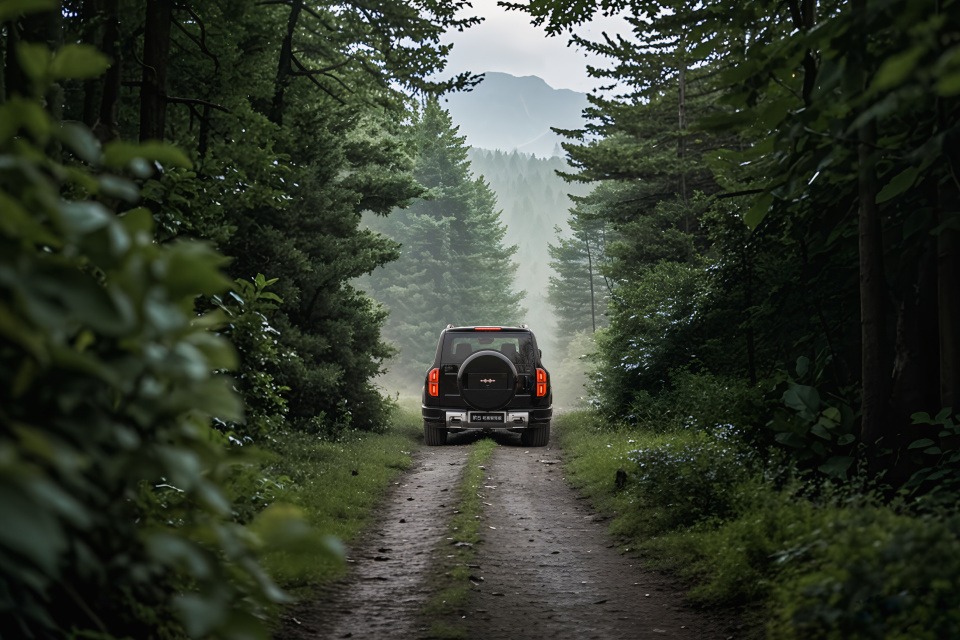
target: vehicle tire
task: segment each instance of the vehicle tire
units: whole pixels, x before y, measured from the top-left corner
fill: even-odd
[[[548,444],[550,435],[550,423],[537,427],[533,427],[521,432],[521,443],[523,446],[536,447],[546,446]]]
[[[517,371],[515,364],[508,358],[498,351],[484,350],[475,353],[466,358],[460,367],[457,376],[457,383],[460,396],[470,408],[483,411],[499,410],[508,405],[516,393]]]
[[[442,428],[432,426],[426,422],[424,422],[424,441],[427,446],[442,446],[446,444],[448,432]]]

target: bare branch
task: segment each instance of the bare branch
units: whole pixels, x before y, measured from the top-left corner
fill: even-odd
[[[174,21],[174,25],[189,39],[195,43],[200,51],[214,62],[214,75],[219,74],[220,67],[219,58],[208,49],[206,42],[206,29],[204,24],[198,15],[190,7],[179,7],[184,9],[196,23],[200,30],[200,34],[199,38],[187,30],[185,26],[178,21]]]
[[[318,69],[308,69],[293,55],[293,61],[300,71],[291,71],[291,75],[296,76],[304,76],[327,75],[331,71],[338,69],[348,64],[353,59],[352,56],[348,56],[343,61]]]
[[[223,106],[203,99],[188,98],[169,96],[164,96],[165,100],[170,103],[174,103],[190,105],[196,105],[209,107],[226,113],[230,113],[230,110]]]
[[[325,93],[342,105],[347,104],[341,98],[328,89],[312,74],[305,74],[304,76]],[[296,57],[292,56],[293,63],[299,68],[304,71],[306,70]],[[345,89],[349,90],[344,83],[334,76],[330,76],[329,74],[324,74],[340,83]]]

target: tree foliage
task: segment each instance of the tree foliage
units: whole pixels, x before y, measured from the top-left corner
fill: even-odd
[[[463,325],[515,325],[521,323],[523,312],[520,302],[524,294],[513,289],[518,265],[512,261],[517,246],[505,246],[504,239],[506,233],[494,195],[486,181],[472,176],[464,140],[452,123],[449,115],[434,99],[425,104],[413,130],[413,144],[416,150],[415,177],[426,190],[423,199],[381,220],[372,220],[370,225],[400,243],[401,257],[396,263],[374,273],[368,282],[369,292],[390,310],[392,316],[383,333],[402,350],[394,369],[402,379],[418,381],[432,360],[439,330],[448,324]]]
[[[498,206],[502,209],[501,219],[506,228],[505,243],[518,246],[515,260],[524,266],[516,272],[516,286],[525,292],[524,304],[532,310],[548,303],[548,290],[553,272],[551,265],[550,243],[554,239],[546,232],[558,226],[567,231],[567,217],[572,197],[585,196],[591,192],[593,185],[567,182],[556,173],[571,171],[558,147],[558,153],[550,158],[543,158],[530,154],[471,148],[468,155],[474,176],[482,176],[496,195]],[[530,324],[545,352],[552,351],[556,330],[544,317]]]
[[[449,46],[439,44],[444,30],[467,28],[478,20],[464,13],[464,2],[382,2],[322,3],[241,1],[177,4],[162,0],[121,3],[111,0],[80,0],[55,3],[63,11],[13,20],[4,40],[12,52],[19,41],[70,41],[101,48],[109,61],[105,75],[64,80],[49,99],[66,117],[86,123],[101,141],[162,139],[177,143],[194,162],[190,169],[172,168],[140,179],[144,204],[154,214],[162,242],[182,237],[206,238],[233,259],[227,269],[234,280],[252,282],[258,274],[277,281],[271,288],[282,300],[265,314],[283,356],[270,366],[283,417],[293,427],[332,435],[345,428],[378,429],[384,424],[383,402],[370,382],[391,352],[378,336],[384,317],[349,281],[397,257],[392,243],[359,228],[361,211],[387,212],[420,194],[402,131],[412,91],[435,92],[469,87],[477,79],[469,74],[443,77]],[[3,80],[5,96],[22,95],[26,89],[19,59],[7,55]]]
[[[277,3],[84,0],[0,0],[0,246],[0,452],[3,532],[0,536],[0,627],[18,637],[265,637],[267,606],[285,599],[256,562],[258,548],[299,532],[295,509],[235,509],[226,497],[259,481],[246,444],[270,447],[279,430],[300,429],[331,438],[346,428],[383,429],[387,403],[370,383],[390,351],[379,335],[385,314],[350,281],[397,256],[394,243],[360,227],[361,211],[387,212],[420,194],[403,126],[411,99],[405,91],[440,91],[470,86],[471,75],[442,78],[447,46],[437,45],[441,32],[476,22],[459,14],[465,3],[432,2]],[[310,544],[311,553],[330,553],[323,545]]]
[[[606,325],[606,310],[611,292],[611,285],[605,270],[609,261],[607,255],[609,245],[615,241],[615,235],[607,222],[602,218],[592,215],[597,203],[603,201],[607,185],[602,185],[589,196],[576,199],[576,205],[570,212],[570,233],[565,235],[559,226],[555,227],[557,243],[549,245],[550,265],[554,273],[550,278],[547,297],[556,314],[558,333],[563,336],[571,336],[578,332],[595,332],[598,328]]]
[[[196,316],[194,298],[222,293],[231,285],[220,270],[225,260],[207,245],[193,242],[154,243],[154,222],[149,209],[129,206],[139,190],[125,175],[130,167],[190,165],[184,154],[169,146],[111,143],[103,147],[83,125],[58,121],[43,109],[41,99],[55,82],[96,76],[107,61],[93,50],[70,45],[51,52],[44,45],[22,44],[17,48],[31,92],[0,104],[0,207],[0,318],[0,452],[0,516],[4,523],[0,537],[0,627],[17,637],[54,637],[66,634],[123,637],[153,635],[232,635],[241,630],[263,637],[263,604],[283,598],[257,564],[249,536],[232,518],[218,479],[229,460],[222,436],[214,430],[210,419],[241,420],[243,404],[222,371],[238,365],[231,343],[211,330],[224,320],[217,312]]]
[[[843,395],[860,407],[859,432],[864,444],[910,442],[909,415],[956,404],[955,346],[958,323],[952,295],[958,271],[955,234],[956,174],[950,148],[957,126],[958,33],[954,2],[819,2],[753,3],[736,7],[652,1],[565,2],[533,0],[508,6],[526,12],[550,33],[563,33],[599,12],[620,13],[633,31],[590,41],[574,35],[573,41],[609,58],[611,65],[591,71],[619,88],[617,96],[593,97],[592,123],[567,145],[578,171],[571,179],[616,181],[633,195],[607,204],[600,216],[616,225],[622,246],[610,250],[616,304],[611,311],[611,327],[640,342],[658,337],[627,321],[644,305],[630,297],[654,264],[679,258],[649,252],[657,243],[643,231],[670,209],[677,212],[672,228],[653,231],[666,243],[685,236],[694,252],[681,259],[701,264],[704,298],[697,357],[663,360],[660,371],[692,366],[759,379],[776,370],[790,370],[798,355],[812,362],[824,391]],[[605,354],[604,371],[622,370],[619,340]],[[695,190],[711,198],[696,207]],[[737,213],[747,225],[737,230]]]

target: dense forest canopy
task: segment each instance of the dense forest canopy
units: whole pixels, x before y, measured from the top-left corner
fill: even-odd
[[[2,211],[2,385],[0,445],[5,454],[0,485],[5,533],[0,537],[2,628],[21,638],[68,633],[105,637],[262,636],[267,602],[284,598],[256,562],[251,535],[242,529],[257,514],[228,502],[244,483],[255,486],[254,471],[233,471],[242,444],[269,449],[285,432],[300,431],[330,438],[349,429],[383,430],[388,404],[371,382],[391,352],[379,335],[385,313],[350,282],[397,256],[396,244],[360,226],[361,211],[386,213],[423,195],[407,130],[414,95],[468,88],[477,78],[467,74],[445,78],[443,32],[472,25],[465,2],[228,2],[0,1],[2,68],[0,75],[0,207]]]
[[[369,220],[371,228],[398,242],[402,257],[371,274],[363,283],[366,290],[389,310],[390,316],[383,333],[400,351],[389,366],[390,374],[382,383],[387,387],[413,395],[419,394],[425,374],[434,357],[440,330],[447,325],[519,325],[524,318],[523,293],[514,287],[518,264],[513,260],[518,247],[505,244],[506,233],[494,193],[483,177],[474,177],[463,137],[435,99],[427,102],[413,124],[413,143],[416,153],[414,176],[426,190],[419,202],[382,218]]]
[[[952,301],[958,274],[956,239],[957,180],[953,144],[957,130],[957,9],[952,2],[820,3],[810,0],[731,7],[663,2],[533,2],[507,3],[553,33],[563,33],[599,11],[621,13],[634,31],[593,42],[574,36],[573,42],[612,59],[613,65],[592,72],[621,88],[617,96],[592,96],[591,121],[583,131],[570,131],[566,148],[577,171],[569,179],[608,181],[605,200],[574,216],[606,225],[616,237],[606,248],[609,263],[603,268],[613,283],[610,328],[600,343],[608,407],[615,413],[628,414],[632,394],[670,386],[671,370],[689,369],[743,377],[754,383],[778,370],[790,372],[797,357],[812,364],[806,379],[857,412],[849,417],[878,467],[893,465],[896,457],[882,454],[911,441],[911,416],[957,405],[956,335],[960,322]],[[837,454],[837,436],[822,444]]]
[[[469,151],[437,98],[476,84],[474,74],[446,75],[445,33],[477,24],[467,0],[238,1],[0,0],[0,575],[0,630],[15,637],[264,637],[284,595],[260,562],[262,553],[306,530],[300,510],[276,503],[261,487],[286,481],[270,463],[293,442],[333,441],[350,433],[383,431],[391,405],[375,382],[387,367],[415,380],[445,323],[517,323],[545,297],[557,314],[558,383],[593,342],[591,402],[603,428],[653,431],[666,445],[631,451],[635,482],[666,478],[657,517],[708,532],[766,489],[810,511],[831,499],[867,504],[907,540],[892,557],[924,568],[895,594],[907,615],[886,610],[888,583],[868,598],[845,577],[824,579],[837,597],[825,603],[802,584],[777,596],[819,612],[805,620],[785,614],[782,638],[812,633],[883,637],[886,627],[859,628],[870,616],[909,636],[911,606],[930,620],[931,637],[956,635],[957,625],[940,604],[957,577],[920,552],[951,548],[960,478],[960,285],[960,146],[960,8],[956,0],[788,0],[730,4],[643,0],[534,0],[500,3],[557,36],[600,14],[621,14],[631,32],[571,40],[612,63],[589,71],[611,88],[591,96],[584,129],[565,131],[564,163]],[[781,552],[785,563],[835,548],[807,543],[786,552],[760,543],[762,563]],[[532,233],[551,241],[529,269],[517,258]],[[570,182],[571,204],[541,172],[545,166]],[[308,554],[334,554],[334,546],[306,536]],[[937,532],[942,547],[910,542],[917,532]],[[725,486],[749,487],[735,499]]]

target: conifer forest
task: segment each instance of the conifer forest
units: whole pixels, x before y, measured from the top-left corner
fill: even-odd
[[[348,545],[368,532],[381,499],[422,453],[419,393],[444,326],[531,325],[554,385],[554,447],[563,451],[565,475],[641,558],[677,581],[695,608],[737,616],[747,638],[958,638],[960,634],[960,7],[957,0],[787,0],[732,3],[665,0],[527,0],[497,3],[543,32],[608,61],[588,71],[605,89],[591,92],[581,128],[559,130],[566,141],[554,157],[469,147],[441,98],[477,87],[484,71],[448,73],[449,33],[475,28],[481,19],[469,0],[0,0],[0,638],[283,638],[286,612],[347,572]],[[622,18],[622,30],[585,36],[580,26],[609,15]],[[424,637],[471,637],[435,628]]]

